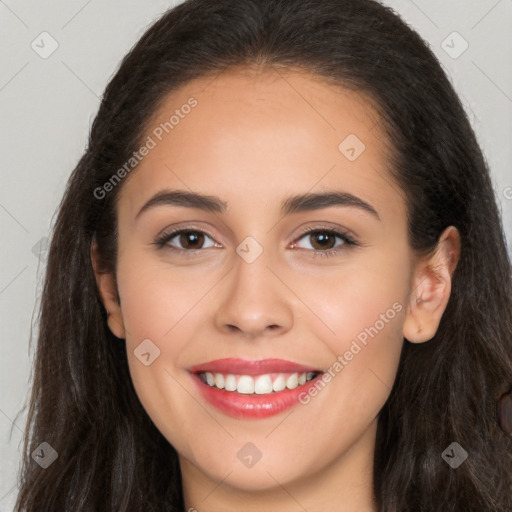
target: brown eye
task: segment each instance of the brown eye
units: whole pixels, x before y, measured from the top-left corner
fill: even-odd
[[[293,244],[293,248],[304,248],[299,245],[299,241],[303,239],[309,240],[309,247],[306,247],[313,257],[320,256],[324,257],[341,255],[352,247],[359,245],[352,237],[345,233],[330,229],[314,228],[312,229],[307,229],[305,233]]]
[[[204,234],[200,232],[191,231],[187,231],[177,235],[180,243],[184,249],[197,249],[201,248],[202,244],[204,241]]]
[[[195,229],[181,229],[179,230],[175,230],[169,233],[165,233],[155,240],[155,245],[160,248],[165,247],[172,250],[181,251],[191,251],[203,249],[216,246],[216,245],[212,238],[203,231]],[[204,245],[207,239],[211,240],[210,245]]]
[[[328,251],[344,245],[355,245],[355,242],[346,234],[331,230],[325,229],[312,229],[303,234],[299,239],[310,240],[310,247],[305,248],[321,251]],[[340,240],[338,244],[336,239]]]
[[[334,247],[336,243],[336,236],[330,232],[322,231],[317,231],[309,234],[313,248],[322,250],[323,249],[330,249]]]

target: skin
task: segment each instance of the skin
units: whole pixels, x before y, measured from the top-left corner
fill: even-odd
[[[199,104],[151,151],[123,183],[118,204],[119,244],[116,276],[99,272],[95,245],[91,253],[111,332],[125,340],[131,375],[140,400],[157,427],[179,453],[186,507],[211,512],[278,510],[283,511],[376,511],[372,475],[378,414],[389,395],[396,373],[404,338],[416,344],[433,338],[451,293],[451,278],[461,250],[457,229],[450,227],[441,235],[436,253],[426,259],[416,256],[408,245],[406,210],[403,195],[387,173],[385,137],[370,101],[361,94],[336,87],[302,71],[278,71],[244,68],[191,82],[169,95],[152,118],[146,136],[193,95]],[[396,302],[402,308],[307,405],[298,405],[273,417],[256,420],[237,419],[221,413],[201,397],[188,371],[189,366],[224,357],[252,359],[281,358],[327,370],[346,352],[357,335],[374,324]],[[377,210],[380,220],[358,207],[337,206],[280,216],[280,201],[291,195],[341,190],[358,196]],[[147,199],[164,188],[198,192],[219,197],[229,205],[225,214],[162,204],[135,216]],[[196,247],[204,247],[191,256],[178,235],[161,250],[152,243],[165,228],[189,226],[208,233]],[[343,240],[334,237],[323,250],[314,235],[303,234],[306,227],[348,231],[360,246],[341,245]],[[350,134],[356,134],[367,148],[351,163],[337,147]],[[147,337],[160,349],[160,356],[147,367],[136,358],[133,351]],[[248,235],[257,240],[264,252],[249,264],[235,250]],[[247,469],[236,454],[249,441],[263,454],[255,465]],[[340,251],[331,257],[312,255],[337,245]]]

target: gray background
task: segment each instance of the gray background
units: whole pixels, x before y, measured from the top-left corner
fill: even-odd
[[[161,0],[142,1],[56,0],[45,2],[14,0],[0,1],[0,139],[3,145],[0,154],[1,189],[0,194],[0,222],[4,247],[0,255],[0,306],[2,339],[0,365],[0,511],[12,511],[16,493],[16,479],[25,415],[21,410],[27,395],[31,370],[30,335],[36,320],[34,309],[38,303],[44,267],[44,247],[55,210],[62,196],[68,176],[83,152],[89,128],[99,105],[99,98],[122,57],[157,17],[176,2]],[[509,253],[512,253],[512,65],[512,0],[389,0],[382,2],[393,7],[429,43],[449,75],[466,108],[490,166],[507,233]],[[40,55],[51,50],[52,40],[41,32],[48,32],[58,45],[56,51],[44,59]],[[470,46],[458,57],[465,41],[452,35],[456,30]]]

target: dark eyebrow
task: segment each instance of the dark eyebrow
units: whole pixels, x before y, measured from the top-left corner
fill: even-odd
[[[284,200],[281,207],[281,212],[282,216],[305,211],[310,211],[335,206],[341,206],[356,207],[369,213],[380,220],[380,216],[374,207],[358,197],[346,192],[336,191],[322,193],[308,193],[289,197]],[[145,211],[153,207],[162,205],[181,206],[191,208],[196,208],[205,211],[216,213],[226,213],[228,204],[218,197],[180,190],[162,190],[149,199],[142,207],[136,215],[136,219]]]
[[[157,206],[164,205],[181,206],[191,208],[195,208],[215,213],[224,213],[227,209],[227,203],[214,196],[205,195],[181,190],[162,190],[150,198],[142,207],[136,215],[136,220],[142,213],[150,208]]]
[[[289,197],[282,202],[281,212],[283,216],[299,212],[315,210],[335,206],[346,206],[359,208],[369,213],[380,220],[380,216],[374,207],[358,197],[350,193],[338,191],[333,191],[324,193],[310,193]]]

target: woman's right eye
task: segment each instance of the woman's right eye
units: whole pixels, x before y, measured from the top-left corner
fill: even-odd
[[[157,238],[154,243],[159,248],[167,247],[173,250],[189,252],[206,248],[218,246],[208,234],[201,230],[193,229],[186,229],[182,229],[174,230],[170,232],[164,233]],[[209,238],[213,243],[206,247],[203,246],[205,238]],[[176,247],[176,244],[180,244],[182,247]]]

